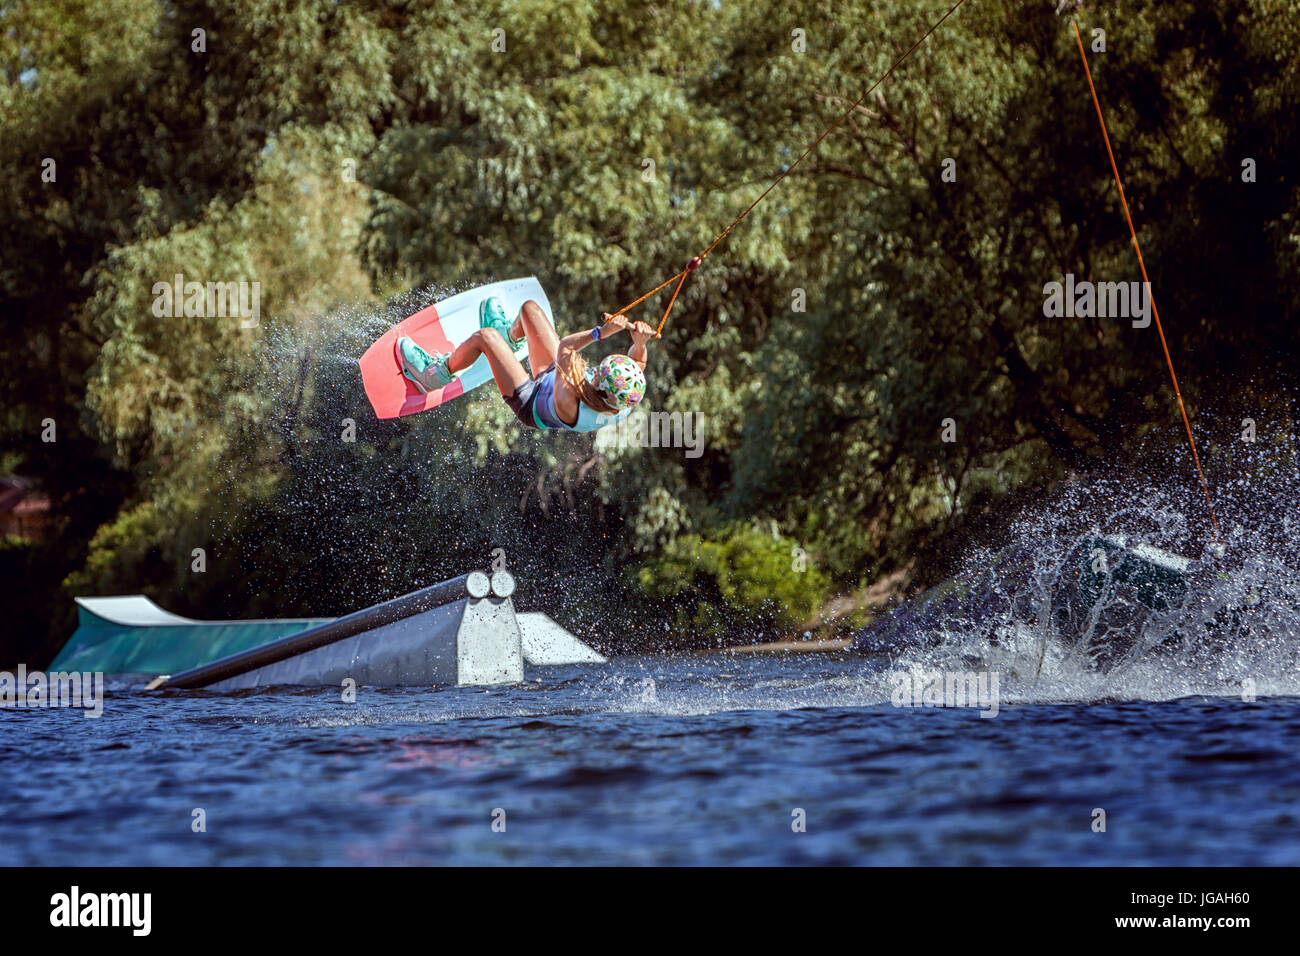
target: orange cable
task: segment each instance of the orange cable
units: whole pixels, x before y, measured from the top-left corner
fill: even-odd
[[[1137,235],[1109,138],[1105,122],[1076,21],[1073,27],[1093,100],[1101,127],[1110,162],[1137,255],[1142,276],[1147,288],[1151,307],[1168,367],[1198,475],[1203,488],[1216,538],[1220,537],[1219,528],[1212,501],[1212,497],[1200,461],[1195,441],[1162,325],[1155,302]]]
[[[658,337],[667,320],[690,271],[694,267],[684,270],[680,275],[681,277],[672,295],[659,324],[656,330],[656,337]],[[700,260],[692,260],[697,266]]]

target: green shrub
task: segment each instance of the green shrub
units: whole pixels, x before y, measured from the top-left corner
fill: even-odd
[[[644,593],[669,607],[679,628],[689,630],[691,637],[707,639],[768,636],[772,630],[787,631],[803,625],[824,604],[830,584],[827,576],[802,555],[799,545],[790,539],[734,523],[704,534],[683,535],[667,547],[662,555],[646,563],[637,571],[637,582]]]

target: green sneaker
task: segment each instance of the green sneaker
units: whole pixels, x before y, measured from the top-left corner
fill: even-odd
[[[526,336],[515,338],[511,336],[510,332],[514,322],[507,317],[504,307],[499,298],[494,296],[481,301],[479,312],[480,328],[494,328],[504,337],[513,350],[517,351],[526,344]]]
[[[416,385],[422,394],[450,384],[458,377],[448,369],[449,352],[434,356],[429,354],[412,339],[404,336],[399,338],[396,344],[396,351],[405,377]]]

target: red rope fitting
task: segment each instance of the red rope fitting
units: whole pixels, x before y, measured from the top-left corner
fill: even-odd
[[[699,256],[693,256],[686,266],[686,271],[692,271],[698,267],[702,262],[702,258]]]

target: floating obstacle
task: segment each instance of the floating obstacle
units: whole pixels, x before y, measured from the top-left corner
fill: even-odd
[[[168,612],[143,595],[75,598],[78,609],[78,627],[50,666],[54,670],[131,674],[173,673],[252,648],[326,622],[329,618],[225,621],[198,621]]]
[[[338,685],[348,678],[369,686],[424,685],[498,685],[523,681],[525,666],[602,663],[606,659],[547,616],[538,612],[516,613],[512,598],[517,583],[510,573],[474,571],[337,619],[290,619],[239,621],[197,621],[169,613],[142,595],[77,599],[80,626],[50,668],[122,674],[162,674],[147,686],[228,691],[275,685]]]
[[[1063,639],[1090,642],[1105,635],[1104,646],[1091,647],[1089,657],[1104,670],[1130,650],[1134,637],[1151,615],[1167,612],[1187,599],[1190,580],[1199,565],[1183,556],[1095,531],[1081,536],[1054,556],[1047,552],[1036,560],[1030,548],[1012,544],[996,553],[985,568],[942,582],[868,624],[855,635],[849,650],[864,653],[896,653],[915,646],[938,646],[948,632],[980,633],[996,645],[1006,637],[1006,628],[1016,622],[1046,624],[1041,615],[1047,610],[1053,631]]]

